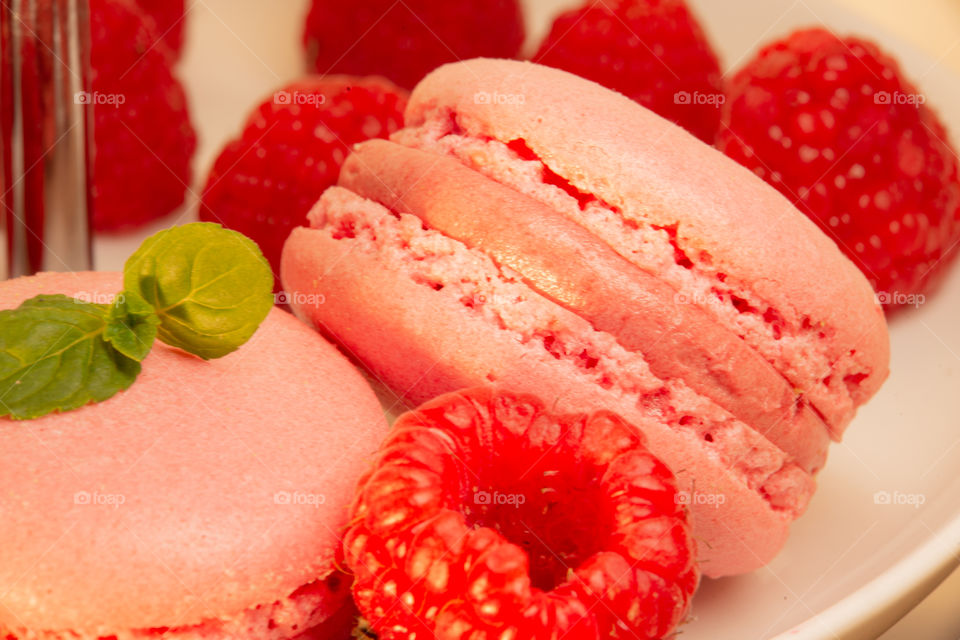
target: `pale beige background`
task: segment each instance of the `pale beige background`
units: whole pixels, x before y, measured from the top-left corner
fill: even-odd
[[[862,14],[931,55],[934,59],[960,72],[960,0],[835,0],[836,2]]]

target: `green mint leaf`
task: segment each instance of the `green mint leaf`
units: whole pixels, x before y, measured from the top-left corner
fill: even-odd
[[[164,342],[206,359],[221,357],[237,349],[251,337],[273,306],[273,274],[258,246],[246,236],[211,223],[192,223],[162,231],[147,239],[127,261],[124,271],[125,288],[142,296],[154,309],[160,320],[157,336]]]
[[[18,309],[0,311],[0,416],[10,416],[16,419],[36,418],[56,411],[68,411],[92,402],[102,401],[129,387],[140,373],[140,364],[114,349],[104,338],[110,306],[83,302],[63,295],[41,295],[24,302]]]
[[[157,334],[157,328],[160,322],[152,306],[136,293],[129,290],[118,295],[109,309],[104,337],[115,349],[125,356],[138,362],[142,361],[150,351]]]

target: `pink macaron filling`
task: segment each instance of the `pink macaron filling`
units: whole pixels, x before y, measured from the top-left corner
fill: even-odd
[[[821,419],[799,400],[785,378],[739,337],[722,326],[696,306],[677,303],[677,291],[652,274],[626,261],[590,232],[540,202],[492,180],[453,159],[383,141],[371,141],[358,146],[341,171],[340,185],[395,211],[415,215],[429,227],[487,255],[500,266],[515,270],[524,283],[536,292],[589,322],[593,327],[614,337],[625,349],[642,354],[654,375],[663,380],[677,379],[697,393],[707,397],[777,445],[807,471],[816,472],[824,461],[830,437]],[[543,238],[550,238],[550,251],[543,251]]]
[[[455,157],[467,166],[548,205],[595,234],[630,262],[655,274],[676,289],[679,303],[697,305],[748,343],[790,381],[800,395],[826,422],[837,439],[863,399],[859,384],[870,372],[850,353],[833,354],[828,345],[833,329],[817,324],[796,308],[779,306],[757,294],[754,288],[715,267],[708,253],[684,246],[675,228],[659,228],[647,222],[639,212],[619,210],[593,194],[582,192],[555,172],[520,139],[505,143],[489,137],[479,123],[442,109],[427,113],[423,123],[397,132],[392,140],[408,146]]]
[[[780,448],[704,396],[696,393],[680,379],[663,380],[654,375],[641,354],[624,349],[611,334],[595,330],[589,322],[538,294],[520,280],[517,274],[494,263],[486,254],[427,227],[414,215],[398,214],[338,186],[327,190],[309,216],[312,228],[333,240],[349,244],[349,251],[379,256],[384,268],[402,272],[414,282],[442,296],[456,300],[466,313],[480,316],[495,329],[510,333],[517,342],[524,344],[531,358],[571,364],[585,380],[629,399],[638,410],[657,419],[717,457],[742,483],[761,494],[771,507],[794,519],[804,510],[815,487],[812,476],[794,463]]]

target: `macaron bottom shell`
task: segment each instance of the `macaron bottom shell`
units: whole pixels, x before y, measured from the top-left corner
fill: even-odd
[[[289,596],[271,603],[265,603],[235,614],[189,626],[134,629],[115,629],[107,631],[46,630],[7,628],[0,625],[0,637],[4,640],[101,640],[106,637],[118,640],[148,640],[160,637],[169,640],[337,640],[349,638],[350,631],[356,623],[356,611],[350,598],[350,581],[340,573],[325,580],[321,580],[305,585]]]

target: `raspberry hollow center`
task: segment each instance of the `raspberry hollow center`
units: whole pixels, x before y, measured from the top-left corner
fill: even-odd
[[[575,462],[570,456],[550,454],[537,462],[536,457],[543,452],[520,451],[487,468],[475,487],[464,496],[464,515],[469,526],[492,528],[507,540],[523,549],[529,557],[531,585],[543,591],[551,591],[568,580],[571,572],[589,558],[607,546],[612,528],[612,516],[610,506],[597,482],[576,471]]]
[[[591,640],[614,637],[662,638],[684,618],[699,580],[694,545],[671,471],[646,448],[644,438],[637,429],[610,412],[558,416],[548,413],[539,399],[484,387],[444,395],[399,418],[360,488],[344,543],[346,559],[354,574],[353,598],[378,633],[388,629],[390,638],[479,638],[528,639],[566,637]]]

